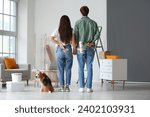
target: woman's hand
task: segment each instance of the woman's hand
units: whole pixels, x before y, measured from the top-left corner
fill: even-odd
[[[59,46],[61,47],[59,48],[65,49],[62,43],[60,41],[58,45]]]

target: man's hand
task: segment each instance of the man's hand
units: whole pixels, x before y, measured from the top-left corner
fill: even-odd
[[[94,47],[95,45],[95,43],[93,42],[89,42],[85,45],[88,47]]]

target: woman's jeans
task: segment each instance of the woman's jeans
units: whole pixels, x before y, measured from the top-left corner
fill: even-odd
[[[92,48],[86,48],[86,50],[85,50],[81,53],[78,49],[77,52],[78,66],[78,75],[80,88],[84,88],[85,87],[85,83],[87,88],[92,88],[92,82],[93,74],[93,70],[92,65],[95,53],[94,49]],[[87,71],[87,77],[85,82],[84,75],[84,67],[86,63]]]
[[[70,44],[69,44],[65,46],[64,45],[65,49],[67,49],[66,51],[58,46],[57,45],[56,54],[56,59],[58,71],[58,77],[60,84],[60,86],[69,85],[70,85],[71,79],[71,71],[73,60],[72,49]],[[64,79],[64,74],[66,71],[66,82]]]

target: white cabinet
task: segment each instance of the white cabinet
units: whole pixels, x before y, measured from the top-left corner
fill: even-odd
[[[114,81],[123,81],[123,87],[124,89],[125,82],[127,79],[127,59],[100,59],[100,77],[102,85],[103,85],[103,81],[104,79],[107,80],[111,80],[111,83],[114,90]]]

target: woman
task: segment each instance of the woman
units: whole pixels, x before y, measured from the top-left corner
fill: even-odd
[[[56,54],[56,59],[58,71],[58,77],[60,84],[60,91],[64,92],[65,91],[69,92],[70,91],[69,87],[71,80],[71,71],[73,60],[73,55],[71,55],[76,53],[76,47],[74,35],[71,25],[69,17],[65,15],[63,15],[60,19],[59,28],[52,33],[51,37],[51,41],[55,43],[57,45]],[[64,78],[64,70],[66,73],[66,81]]]

